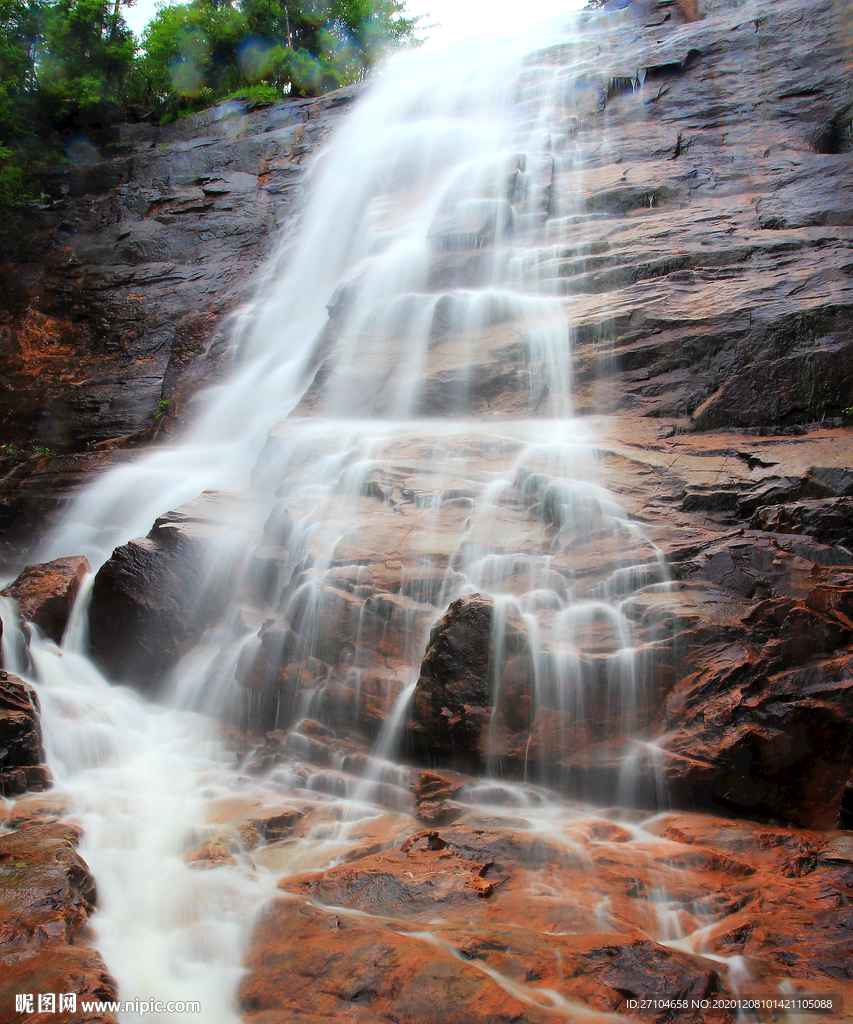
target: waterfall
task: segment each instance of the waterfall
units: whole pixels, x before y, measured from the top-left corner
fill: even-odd
[[[382,70],[317,161],[306,207],[266,269],[255,303],[240,316],[236,355],[222,382],[200,398],[195,419],[182,436],[98,477],[73,503],[37,553],[41,559],[83,553],[99,567],[117,546],[146,533],[156,518],[210,490],[239,495],[227,527],[227,549],[211,550],[202,588],[230,598],[164,682],[168,700],[155,704],[103,675],[87,657],[84,594],[62,648],[32,634],[28,656],[10,646],[5,660],[39,688],[47,753],[60,802],[85,827],[81,852],[98,880],[97,943],[125,998],[199,999],[204,1022],[238,1020],[233,998],[248,928],[283,873],[337,862],[354,824],[405,804],[405,771],[395,765],[430,629],[453,601],[479,594],[493,602],[489,682],[492,708],[478,755],[485,773],[551,785],[558,752],[580,749],[581,709],[597,701],[609,723],[597,740],[612,743],[641,731],[645,669],[636,650],[634,600],[665,601],[668,579],[658,551],[602,485],[594,453],[595,421],[577,416],[571,298],[560,261],[588,258],[591,242],[579,225],[583,174],[595,172],[594,145],[579,132],[591,96],[598,102],[597,44],[582,17],[568,26],[558,22],[506,42],[406,55]],[[287,734],[286,749],[307,762],[316,729],[342,728],[323,719],[341,686],[359,702],[369,683],[391,710],[374,736],[375,749],[306,773],[281,766],[265,773],[235,763],[226,732],[212,718]],[[310,793],[337,811],[276,859],[238,849],[221,865],[200,869],[185,856],[215,836],[226,807],[249,820],[294,793]],[[260,650],[300,684],[250,683]],[[286,624],[276,642],[272,619]]]

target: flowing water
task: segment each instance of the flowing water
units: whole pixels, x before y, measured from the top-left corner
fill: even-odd
[[[352,830],[391,808],[412,811],[403,768],[404,733],[430,627],[454,599],[476,593],[492,596],[491,713],[479,757],[487,776],[513,775],[517,781],[470,791],[469,799],[541,830],[565,836],[565,826],[589,811],[554,805],[535,784],[555,782],[547,767],[565,750],[578,748],[585,707],[597,702],[603,741],[622,740],[622,803],[636,799],[637,763],[654,761],[654,745],[642,739],[642,710],[650,672],[637,644],[638,603],[663,623],[668,580],[660,553],[601,484],[594,453],[595,423],[573,417],[573,305],[555,265],[593,252],[578,188],[607,138],[586,139],[577,128],[607,82],[596,69],[597,49],[581,23],[551,25],[509,43],[406,56],[382,71],[316,162],[306,208],[266,270],[255,304],[238,319],[238,356],[222,384],[202,398],[195,421],[182,437],[100,477],[79,497],[36,554],[42,559],[82,553],[98,567],[118,544],[147,533],[156,517],[211,489],[236,495],[220,546],[210,554],[205,587],[234,596],[163,685],[169,698],[154,704],[102,675],[87,657],[85,593],[61,649],[35,636],[25,645],[5,608],[4,664],[35,682],[42,702],[46,748],[59,799],[84,828],[82,851],[99,884],[96,941],[125,998],[199,999],[204,1022],[238,1019],[233,997],[251,919],[285,872],[335,863],[350,849]],[[328,717],[332,675],[343,665],[357,702],[378,672],[388,710],[373,736],[373,754],[323,769],[281,766],[261,775],[236,764],[213,719],[291,731],[287,749],[298,755],[312,747],[300,721]],[[244,809],[246,818],[301,794],[325,806],[319,825],[275,856],[239,849],[231,862],[201,870],[185,862],[186,853],[217,836],[217,824]],[[271,617],[290,625],[268,658],[303,674],[293,689],[244,686],[259,627]],[[684,943],[678,909],[661,902],[660,919],[647,925],[657,939]],[[521,712],[508,663],[521,652],[531,685]],[[344,592],[351,606],[344,636],[329,634]],[[534,998],[564,1016],[573,1009],[554,992]],[[383,644],[371,631],[388,601]],[[650,837],[633,823],[636,841]]]

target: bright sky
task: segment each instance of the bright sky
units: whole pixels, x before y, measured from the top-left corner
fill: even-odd
[[[425,14],[424,24],[436,23],[436,27],[427,33],[427,46],[440,47],[464,38],[487,35],[506,37],[516,35],[538,22],[585,7],[587,0],[528,0],[524,4],[514,0],[408,0],[406,14]]]
[[[462,38],[478,35],[506,36],[515,34],[540,21],[581,8],[587,0],[527,0],[522,4],[515,0],[409,0],[406,14],[425,14],[424,24],[439,23],[428,34],[428,47],[441,47]],[[124,9],[124,17],[131,28],[138,36],[154,13],[156,0],[138,0],[135,6]]]

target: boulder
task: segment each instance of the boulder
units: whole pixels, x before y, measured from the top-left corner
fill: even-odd
[[[805,534],[826,545],[842,546],[849,550],[853,549],[853,496],[839,496],[799,502],[759,507],[753,515],[751,525],[758,529],[786,534]]]
[[[49,770],[42,764],[43,756],[42,739],[39,718],[39,704],[36,692],[30,684],[7,672],[0,670],[0,797],[12,797],[29,790],[45,790],[50,782]]]
[[[17,601],[23,618],[37,626],[45,636],[59,643],[66,628],[71,611],[82,581],[93,570],[85,556],[75,556],[27,566],[12,583],[0,593]]]
[[[417,749],[432,757],[480,766],[488,756],[484,744],[492,707],[491,654],[494,601],[485,595],[474,594],[455,600],[431,630],[412,704],[413,731],[412,737]]]
[[[148,535],[118,547],[98,571],[94,581],[89,613],[91,651],[109,678],[156,690],[177,659],[191,648],[228,599],[225,583],[235,555],[228,545],[230,518],[241,504],[233,496],[209,490],[195,500],[158,518]]]
[[[708,581],[715,587],[719,604],[746,600],[738,621],[709,623],[681,637],[683,660],[678,679],[667,700],[664,721],[667,733],[661,741],[662,769],[676,800],[684,805],[708,806],[754,817],[774,819],[810,827],[833,827],[838,821],[845,787],[851,774],[850,754],[853,730],[853,571],[824,563],[837,560],[823,557],[822,545],[770,535],[752,537],[748,543],[732,535],[714,545],[714,556],[700,565],[694,559],[678,568],[681,575],[693,582]],[[850,565],[853,558],[837,549],[827,551]]]
[[[415,793],[417,804],[417,818],[427,826],[445,825],[454,821],[464,813],[464,806],[456,798],[462,796],[469,785],[473,782],[472,778],[448,771],[420,771],[415,784]]]

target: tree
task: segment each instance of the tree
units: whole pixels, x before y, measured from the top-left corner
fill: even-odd
[[[39,35],[36,47],[36,63],[38,104],[41,116],[55,131],[100,128],[115,118],[122,105],[126,79],[133,66],[135,43],[118,10],[107,0],[57,0],[42,6],[39,18]]]
[[[271,98],[286,95],[314,95],[360,79],[390,45],[411,41],[417,19],[402,18],[403,0],[276,0],[194,0],[190,3],[162,7],[142,35],[142,52],[136,67],[137,101],[155,108],[162,118],[203,107],[232,93],[261,88]]]
[[[38,8],[29,0],[0,0],[0,142],[7,143],[15,139],[27,122],[26,104],[21,103],[34,79],[34,60],[33,45],[38,17]]]
[[[34,78],[34,65],[32,39],[35,34],[36,9],[28,0],[0,0],[0,220],[6,219],[29,194],[24,167],[31,137],[28,124],[30,109],[28,90]]]
[[[161,7],[144,31],[140,51],[120,12],[135,0],[0,0],[0,221],[36,190],[33,182],[45,169],[78,151],[95,157],[112,123],[145,116],[162,121],[247,91],[258,98],[272,100],[286,95],[311,96],[360,79],[389,47],[412,41],[417,20],[403,17],[403,0],[198,0]]]
[[[199,109],[240,86],[241,76],[236,60],[236,51],[239,43],[246,33],[245,21],[240,11],[227,2],[219,5],[206,0],[194,0],[188,4],[177,4],[161,8],[143,32],[141,53],[135,68],[137,101],[156,109],[161,116],[187,110]]]
[[[0,0],[0,220],[5,220],[35,189],[36,176],[61,157],[65,148],[77,135],[95,135],[121,116],[126,79],[134,63],[135,39],[125,25],[117,0]]]

